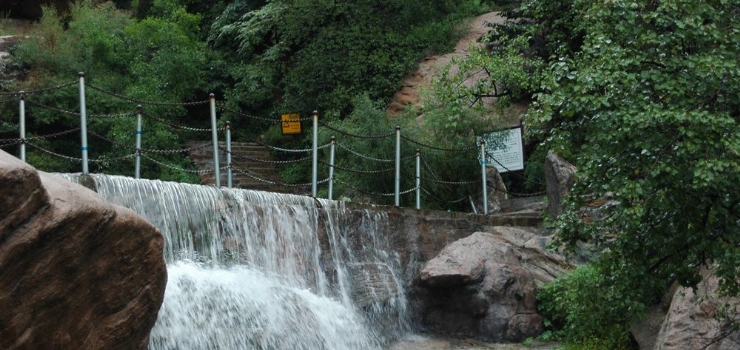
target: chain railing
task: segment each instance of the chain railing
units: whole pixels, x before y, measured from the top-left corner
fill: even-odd
[[[314,112],[310,118],[291,119],[291,122],[313,122],[313,143],[311,148],[285,148],[257,141],[252,142],[275,152],[298,154],[307,152],[308,156],[286,160],[276,160],[249,156],[232,150],[230,124],[219,127],[217,123],[217,112],[271,124],[281,124],[282,119],[258,117],[233,110],[221,105],[217,106],[212,93],[207,100],[180,103],[142,100],[115,93],[85,82],[81,73],[79,81],[31,91],[0,92],[0,96],[7,96],[0,103],[19,103],[19,124],[3,123],[5,129],[10,125],[19,127],[19,138],[0,138],[0,148],[7,149],[19,146],[22,161],[26,161],[26,145],[37,151],[53,157],[83,165],[83,175],[88,173],[87,163],[106,164],[135,159],[135,177],[140,178],[140,163],[142,158],[157,166],[174,171],[199,175],[213,174],[215,185],[220,188],[221,171],[227,171],[228,187],[232,187],[232,171],[256,181],[276,186],[295,187],[311,187],[311,195],[317,197],[317,185],[328,184],[328,198],[333,199],[335,182],[355,192],[382,197],[394,197],[395,206],[400,206],[400,196],[416,193],[416,208],[421,208],[421,194],[440,203],[453,204],[472,198],[468,195],[462,198],[446,199],[438,191],[430,189],[427,185],[432,184],[435,189],[457,186],[480,186],[483,200],[484,212],[487,214],[486,159],[497,160],[485,151],[485,143],[461,148],[448,148],[435,146],[401,134],[401,128],[397,126],[392,132],[362,135],[319,122],[318,113]],[[211,132],[212,140],[191,147],[164,149],[142,147],[142,119],[166,126],[174,131],[197,132]],[[481,166],[481,177],[473,180],[442,179],[422,153],[429,152],[476,153]],[[26,107],[44,110],[58,115],[80,117],[80,127],[44,135],[27,136],[25,128]],[[143,111],[142,105],[165,107],[184,107],[210,104],[211,127],[197,127],[179,124]],[[262,164],[274,166],[284,166],[312,161],[312,180],[308,183],[288,183],[268,179],[263,175],[242,166],[246,164]],[[132,118],[136,118],[136,142],[132,145],[91,130],[87,130],[87,119],[98,119],[97,126],[111,119]],[[85,91],[86,87],[100,94],[137,105],[136,112],[86,115]],[[80,95],[80,111],[72,111],[50,105],[26,97],[69,87],[79,83]],[[364,153],[349,145],[348,140],[374,140],[393,138],[395,143],[395,157],[386,159]],[[42,146],[37,140],[49,140],[79,132],[81,137],[81,157],[66,155]],[[191,156],[212,147],[213,166],[208,169],[188,169],[179,164],[168,163],[163,157],[173,155]],[[354,182],[346,181],[354,176],[384,176],[393,172],[394,191],[386,193],[361,188]],[[88,134],[100,144],[107,144],[111,154],[130,152],[118,156],[108,155],[87,159],[88,152],[92,151],[87,144]],[[406,184],[410,180],[415,185],[402,191],[402,165],[411,160],[416,160],[414,176],[405,176]],[[319,127],[347,138],[339,143],[333,136],[330,143],[318,145]],[[344,163],[361,164],[383,163],[394,165],[363,169],[336,163],[337,155]],[[412,155],[402,156],[402,142],[420,147]],[[318,164],[329,172],[329,177],[318,180]],[[226,145],[220,147],[218,137],[219,132],[226,132]],[[524,193],[506,192],[514,196],[540,195],[542,193]],[[325,160],[326,154],[318,154],[329,147],[329,161]],[[226,155],[225,166],[219,159],[219,153]],[[359,162],[348,161],[352,157],[360,158]]]

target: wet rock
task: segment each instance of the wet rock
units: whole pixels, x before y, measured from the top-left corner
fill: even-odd
[[[690,349],[723,350],[737,349],[740,342],[740,332],[732,332],[730,321],[717,318],[725,305],[730,305],[730,310],[737,307],[740,302],[737,298],[725,298],[718,295],[719,278],[705,271],[703,275],[704,279],[700,282],[695,291],[690,288],[679,288],[674,295],[667,315],[662,325],[655,344],[654,350],[669,350]],[[738,315],[732,315],[731,321],[740,322]]]
[[[521,266],[521,255],[503,236],[485,232],[477,232],[447,246],[438,256],[425,264],[420,274],[419,285],[426,289],[426,293],[421,293],[425,306],[422,312],[423,325],[433,332],[447,335],[478,338],[486,341],[505,342],[518,342],[542,332],[541,317],[537,314],[535,302],[535,280],[532,274]]]
[[[544,167],[546,180],[546,189],[548,201],[548,213],[554,218],[560,215],[563,211],[563,200],[569,193],[572,186],[573,186],[576,169],[574,166],[558,155],[550,151],[546,158]]]
[[[487,195],[488,203],[488,213],[497,213],[502,211],[502,203],[508,199],[507,190],[504,182],[499,172],[496,168],[487,168],[486,173],[488,196]]]
[[[512,263],[517,263],[517,258],[508,244],[501,244],[491,233],[477,232],[470,236],[459,240],[447,246],[438,256],[426,263],[421,272],[421,280],[427,285],[433,287],[448,287],[463,286],[481,282],[485,276],[485,263],[489,261],[496,261]]]
[[[56,176],[40,172],[0,150],[0,234],[0,300],[0,349],[146,349],[150,332],[163,299],[166,273],[162,250],[163,239],[158,230],[130,210],[110,204],[93,192]]]

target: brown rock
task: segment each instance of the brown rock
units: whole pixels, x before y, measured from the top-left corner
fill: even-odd
[[[439,255],[425,264],[421,272],[421,281],[429,286],[438,287],[448,287],[461,286],[481,282],[484,276],[484,263],[490,261],[516,263],[517,259],[509,245],[501,245],[490,233],[476,232],[470,236],[459,240],[445,247]]]
[[[423,296],[427,307],[422,314],[424,326],[436,333],[457,336],[474,337],[488,341],[507,342],[516,342],[541,333],[543,329],[540,316],[537,314],[535,302],[535,281],[533,275],[520,265],[521,256],[509,242],[499,234],[476,232],[470,236],[456,241],[448,246],[436,257],[428,262],[421,271],[420,284],[428,289],[428,294]]]
[[[154,324],[164,293],[166,273],[162,252],[163,238],[156,228],[127,209],[110,204],[93,192],[56,176],[40,172],[0,150],[0,204],[4,210],[0,214],[0,282],[0,349],[147,349],[150,330]]]
[[[703,274],[704,278],[697,287],[695,292],[690,288],[679,288],[674,295],[670,308],[658,334],[654,350],[677,350],[690,349],[723,350],[737,349],[740,342],[740,332],[727,333],[730,329],[728,321],[716,318],[725,304],[736,308],[740,302],[735,298],[725,298],[718,295],[719,278],[705,271]],[[735,314],[734,322],[740,321]]]
[[[488,204],[487,208],[489,214],[501,212],[502,203],[508,198],[506,187],[502,177],[497,169],[493,167],[486,168],[486,178],[488,194],[487,198],[488,200]]]
[[[546,189],[548,201],[548,213],[554,218],[560,215],[563,211],[563,199],[568,195],[573,184],[576,171],[576,168],[558,155],[550,151],[546,158],[544,167],[546,180]]]

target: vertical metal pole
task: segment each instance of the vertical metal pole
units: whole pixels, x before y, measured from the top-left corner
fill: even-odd
[[[318,111],[314,110],[312,115],[313,117],[313,134],[312,149],[313,153],[312,166],[312,196],[315,197],[317,196],[317,168],[318,163],[317,159],[318,147]]]
[[[417,210],[421,208],[421,186],[420,188],[421,182],[421,151],[417,147],[416,152],[416,208]]]
[[[82,171],[83,175],[89,175],[88,158],[87,128],[86,121],[86,112],[85,89],[84,72],[80,72],[79,75],[80,115],[81,125],[81,140],[82,162]]]
[[[228,188],[233,188],[232,163],[232,153],[231,136],[231,132],[230,121],[226,121],[226,135],[227,169],[227,184]]]
[[[213,152],[214,168],[214,172],[215,186],[220,189],[220,179],[219,156],[218,141],[217,130],[216,115],[215,100],[215,96],[212,92],[209,96],[210,102],[210,109],[212,129]]]
[[[142,127],[142,106],[138,105],[136,109],[136,118],[137,116],[135,147],[136,147],[135,168],[135,178],[140,180],[141,160],[141,149]]]
[[[330,165],[329,172],[328,195],[328,199],[333,200],[333,186],[334,176],[335,154],[335,146],[336,140],[335,136],[332,136],[330,146]]]
[[[400,206],[400,164],[401,163],[400,156],[401,152],[400,139],[401,141],[400,132],[400,126],[396,125],[396,156],[395,179],[395,205],[396,207]]]
[[[485,141],[481,140],[480,142],[481,166],[482,175],[483,207],[483,214],[486,215],[488,214],[488,197],[487,188],[486,165]]]
[[[25,113],[25,96],[24,91],[20,91],[20,96],[19,109],[20,113],[19,117],[20,129],[20,138],[21,142],[20,147],[20,159],[26,163],[26,136]]]

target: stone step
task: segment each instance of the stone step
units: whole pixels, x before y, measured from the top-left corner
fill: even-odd
[[[236,169],[232,169],[232,181],[233,187],[265,191],[288,193],[294,193],[292,187],[279,185],[283,182],[277,171],[275,163],[271,163],[273,159],[269,148],[256,143],[244,142],[232,143],[232,166]],[[201,147],[190,152],[189,156],[192,162],[200,169],[213,169],[213,147]],[[219,162],[223,168],[226,164],[226,158],[225,146],[224,142],[219,142]],[[215,184],[213,172],[200,175],[202,185],[211,185]],[[191,141],[186,143],[187,147],[196,147],[209,143],[205,141]],[[220,182],[223,187],[227,185],[227,171],[222,170],[220,174]],[[247,172],[258,179],[241,172]]]

